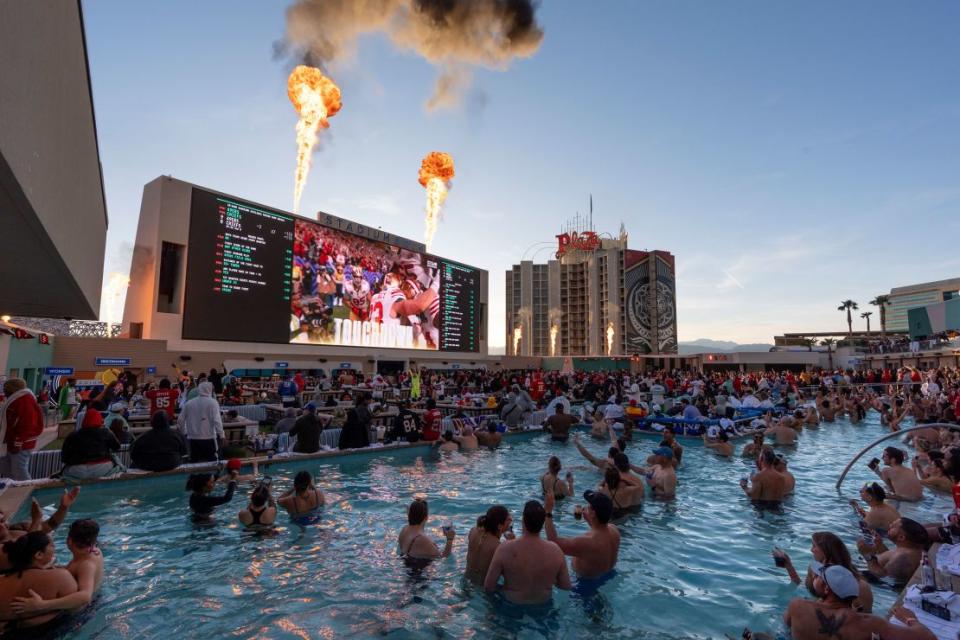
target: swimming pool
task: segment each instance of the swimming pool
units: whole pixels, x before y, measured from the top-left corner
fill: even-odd
[[[876,477],[862,464],[850,473],[841,496],[832,487],[841,468],[857,450],[883,432],[874,413],[858,427],[842,421],[805,432],[796,450],[784,449],[797,480],[797,493],[779,513],[759,512],[748,503],[736,483],[749,469],[743,459],[719,460],[696,442],[686,445],[677,500],[662,504],[648,499],[643,511],[619,525],[623,536],[617,576],[588,601],[558,591],[551,609],[532,612],[505,606],[462,580],[468,529],[490,504],[504,503],[518,520],[524,501],[538,497],[539,479],[551,454],[575,473],[578,494],[599,482],[600,475],[580,457],[574,446],[552,443],[540,433],[506,439],[500,449],[435,457],[418,448],[272,466],[275,494],[289,486],[296,471],[309,469],[329,496],[323,523],[303,530],[280,517],[281,531],[275,538],[245,535],[236,523],[236,511],[246,504],[246,490],[218,512],[218,527],[197,529],[188,519],[183,475],[86,487],[68,518],[92,517],[100,521],[106,566],[105,584],[95,608],[70,638],[157,638],[170,635],[191,637],[326,638],[383,636],[401,638],[521,637],[698,638],[737,637],[745,625],[757,630],[779,628],[779,618],[788,600],[806,591],[790,584],[785,572],[774,567],[769,552],[774,545],[789,551],[799,571],[809,562],[809,536],[814,530],[834,530],[855,551],[856,521],[847,502],[863,482]],[[430,506],[430,525],[439,541],[442,521],[452,519],[458,533],[452,557],[435,563],[421,575],[412,574],[397,556],[396,538],[412,495],[426,492]],[[562,536],[583,530],[585,525],[572,519],[572,501],[558,506],[556,522]],[[645,458],[657,441],[644,436],[627,449],[634,463]],[[875,586],[875,611],[885,612],[898,594]],[[934,514],[933,498],[903,513]],[[60,490],[38,493],[42,505],[54,505]],[[605,452],[608,443],[582,438],[597,455]],[[57,536],[58,558],[67,560],[62,533]]]

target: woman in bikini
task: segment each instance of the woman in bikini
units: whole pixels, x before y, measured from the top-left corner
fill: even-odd
[[[240,523],[249,530],[263,530],[272,529],[275,522],[277,513],[276,504],[270,492],[269,483],[259,483],[251,493],[249,503],[238,515]]]
[[[562,499],[566,497],[574,495],[573,476],[569,471],[566,475],[565,480],[561,480],[559,475],[562,468],[561,462],[558,457],[553,456],[549,459],[548,466],[548,470],[541,478],[542,489],[544,494],[553,493],[555,499]]]
[[[466,562],[466,574],[468,578],[478,584],[482,584],[495,552],[504,536],[509,540],[515,537],[512,531],[512,519],[508,510],[503,505],[496,505],[489,508],[485,515],[479,517],[476,526],[468,533],[468,546]]]
[[[278,503],[285,508],[294,522],[303,525],[315,524],[320,516],[320,512],[325,503],[324,493],[314,486],[310,472],[302,471],[295,476],[293,488],[285,493],[278,499]]]
[[[62,611],[35,614],[30,617],[23,617],[13,611],[11,605],[15,597],[28,597],[35,591],[42,599],[50,600],[66,596],[77,591],[77,582],[67,569],[54,567],[55,553],[53,541],[49,535],[41,531],[32,531],[2,546],[11,568],[0,575],[0,631],[11,634],[28,629],[24,637],[39,637],[60,623],[68,614]]]
[[[407,513],[408,523],[400,532],[398,539],[399,549],[402,557],[415,560],[424,559],[445,558],[449,556],[452,550],[452,544],[455,537],[455,533],[452,527],[444,527],[445,545],[442,552],[438,547],[426,534],[424,530],[429,514],[427,501],[417,497],[410,505]]]

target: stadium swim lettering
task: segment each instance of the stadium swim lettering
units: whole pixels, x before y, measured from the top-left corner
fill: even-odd
[[[334,319],[334,332],[332,344],[348,346],[364,346],[404,348],[415,348],[412,326],[393,325],[367,321]]]

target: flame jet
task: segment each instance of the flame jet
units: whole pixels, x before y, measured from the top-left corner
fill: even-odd
[[[423,159],[419,172],[419,182],[427,191],[425,244],[428,253],[435,234],[440,217],[443,204],[447,197],[451,179],[455,176],[453,159],[449,154],[436,151],[430,153]]]
[[[288,96],[299,116],[296,127],[297,149],[297,164],[295,174],[294,201],[294,213],[298,213],[302,193],[310,169],[312,152],[317,140],[319,129],[329,127],[328,118],[336,114],[342,107],[340,89],[317,68],[298,64],[288,78]]]

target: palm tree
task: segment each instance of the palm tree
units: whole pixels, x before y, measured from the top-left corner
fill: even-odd
[[[870,317],[872,314],[872,312],[868,311],[860,314],[860,317],[866,319],[867,327],[867,332],[869,335],[870,331]]]
[[[841,302],[838,310],[847,312],[848,333],[852,338],[852,319],[851,310],[858,310],[858,303],[849,299]]]
[[[808,348],[808,352],[812,352],[812,346],[816,346],[817,342],[815,338],[801,338],[801,343]]]
[[[832,347],[837,341],[833,338],[826,338],[821,340],[820,344],[827,347],[828,351],[829,367],[830,370],[833,370],[833,360],[832,356],[833,352]]]
[[[879,307],[881,328],[881,335],[885,340],[886,322],[886,306],[889,302],[889,295],[879,295],[869,302],[869,304]]]

